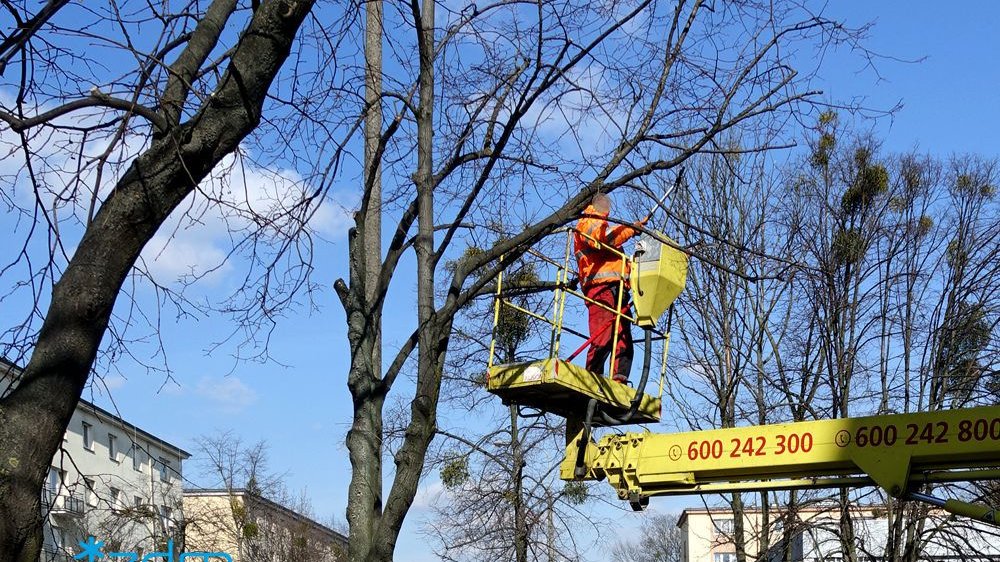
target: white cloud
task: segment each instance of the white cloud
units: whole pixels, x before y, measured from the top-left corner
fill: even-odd
[[[605,99],[609,85],[604,75],[604,69],[598,61],[586,66],[574,69],[567,73],[566,81],[573,86],[567,91],[561,91],[557,100],[538,101],[528,110],[523,118],[526,127],[535,127],[535,132],[543,137],[559,143],[564,149],[582,151],[580,156],[586,157],[604,153],[621,138],[620,128],[624,128],[630,115],[612,99]]]
[[[184,201],[144,249],[141,260],[159,283],[168,283],[186,275],[211,273],[208,277],[216,281],[235,269],[225,263],[233,245],[249,232],[262,231],[277,238],[293,234],[308,220],[307,231],[330,239],[344,236],[351,224],[351,210],[357,203],[357,195],[345,193],[312,202],[313,209],[303,204],[316,188],[293,169],[266,169],[254,163],[242,147],[240,153],[227,156],[200,185],[198,193]],[[93,140],[83,147],[82,155],[74,151],[80,146],[80,133],[58,128],[47,129],[43,142],[33,143],[33,163],[37,189],[33,188],[25,168],[19,137],[8,128],[0,127],[0,178],[11,187],[6,188],[20,207],[31,208],[37,201],[59,222],[64,245],[71,253],[88,214],[93,212],[114,186],[118,176],[149,143],[146,135],[126,135],[113,149],[99,181],[94,161],[109,148],[106,140]],[[78,112],[59,118],[56,122],[82,126],[102,120],[100,111]],[[12,92],[0,88],[0,102],[7,108],[13,103]],[[51,109],[50,104],[26,109],[27,114]]]
[[[208,211],[222,221],[216,226],[234,228],[261,228],[280,233],[287,233],[300,226],[302,220],[308,219],[310,230],[328,236],[339,236],[346,233],[350,218],[349,204],[352,208],[356,198],[350,195],[334,195],[338,200],[320,200],[306,203],[313,193],[314,186],[308,184],[297,171],[289,169],[266,169],[253,165],[242,153],[226,156],[198,188],[205,198],[216,203],[217,209]],[[207,227],[211,228],[207,221],[203,221]]]
[[[231,414],[239,413],[256,403],[258,397],[256,392],[235,376],[226,376],[222,377],[204,376],[199,380],[194,389],[196,394],[214,404],[217,409],[224,413]]]
[[[116,390],[124,386],[128,380],[119,374],[113,374],[111,375],[106,375],[101,378],[103,385],[109,392]]]
[[[446,497],[449,492],[440,480],[436,480],[428,484],[421,485],[416,492],[412,506],[412,509],[426,509],[434,506],[440,500]]]
[[[110,396],[115,391],[123,387],[127,382],[126,378],[119,374],[111,374],[97,375],[95,379],[90,384],[88,392],[98,396]]]
[[[194,236],[173,235],[169,232],[165,233],[161,230],[148,243],[142,257],[149,272],[157,279],[175,279],[189,275],[197,276],[206,275],[210,280],[223,275],[232,269],[231,265],[225,262],[226,254],[210,240]]]
[[[329,238],[338,238],[345,235],[352,222],[351,212],[357,197],[350,194],[336,196],[343,201],[328,199],[307,205],[305,201],[311,194],[312,186],[308,185],[296,171],[287,169],[270,170],[253,166],[242,155],[230,155],[225,158],[201,184],[197,194],[184,203],[159,231],[143,251],[143,258],[151,273],[163,282],[187,275],[207,275],[208,280],[218,280],[234,269],[227,261],[232,243],[252,232],[263,232],[266,236],[278,238],[296,235],[300,229]]]
[[[353,215],[360,203],[358,194],[352,193],[342,193],[336,195],[334,201],[325,203],[318,208],[312,220],[312,226],[321,233],[329,237],[344,237],[353,225]]]

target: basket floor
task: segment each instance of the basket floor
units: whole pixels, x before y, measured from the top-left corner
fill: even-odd
[[[530,407],[569,418],[579,419],[584,417],[589,399],[596,399],[601,410],[613,416],[625,415],[636,393],[635,389],[590,372],[580,366],[560,360],[546,360],[493,366],[489,371],[488,390],[502,399],[504,403]],[[639,408],[631,422],[637,424],[659,422],[661,400],[647,394],[642,397]]]

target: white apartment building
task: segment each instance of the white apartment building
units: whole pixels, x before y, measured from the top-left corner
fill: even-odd
[[[45,519],[45,536],[41,561],[68,561],[80,550],[78,542],[91,535],[105,543],[104,552],[150,552],[161,548],[181,530],[183,477],[182,462],[191,456],[183,450],[141,429],[118,416],[82,399],[71,419],[60,450],[54,455],[42,495],[42,508]],[[16,379],[17,367],[0,358],[0,396],[4,396]]]
[[[758,509],[745,509],[743,521],[746,559],[773,562],[840,562],[846,559],[840,536],[840,511],[837,505],[814,505],[798,508],[792,530],[786,534],[784,526],[786,522],[778,509],[772,509],[766,526],[763,512]],[[919,547],[918,559],[935,562],[958,561],[1000,561],[1000,528],[965,519],[952,517],[941,511],[931,511],[923,522],[923,529],[917,534]],[[683,511],[678,521],[682,542],[681,562],[737,562],[738,558],[734,539],[735,521],[733,512],[725,508],[690,508]],[[855,539],[853,543],[857,559],[869,562],[885,560],[885,551],[890,535],[889,522],[883,508],[856,506],[851,510]]]

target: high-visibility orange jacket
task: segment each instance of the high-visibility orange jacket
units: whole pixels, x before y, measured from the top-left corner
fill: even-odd
[[[623,243],[637,234],[636,229],[623,225],[617,225],[609,229],[606,213],[600,213],[592,204],[584,210],[584,215],[577,224],[577,229],[574,235],[574,250],[578,266],[581,287],[604,283],[616,282],[623,278],[627,281],[630,270],[628,261],[620,255]]]

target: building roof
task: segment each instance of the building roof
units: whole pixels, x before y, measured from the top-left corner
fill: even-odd
[[[348,541],[347,537],[331,528],[272,500],[242,488],[227,489],[223,488],[184,488],[182,496],[195,498],[204,497],[220,497],[249,496],[255,501],[296,521],[307,524],[324,533],[334,540],[346,547]]]
[[[191,454],[177,446],[170,443],[146,431],[116,415],[80,397],[78,407],[84,410],[92,413],[122,427],[126,430],[142,437],[147,440],[152,442],[159,447],[175,454],[183,460],[190,458]],[[12,363],[5,358],[0,357],[0,365],[7,365],[7,372],[0,372],[0,376],[5,375],[11,371],[23,372],[22,368]]]
[[[681,527],[687,519],[689,515],[731,515],[735,512],[729,507],[698,507],[696,508],[684,508],[678,519],[677,526]],[[795,508],[796,513],[814,514],[827,512],[840,509],[840,504],[836,502],[829,503],[811,503],[807,505],[800,505]],[[879,505],[859,505],[853,504],[849,506],[851,511],[870,511],[880,509]],[[744,507],[743,512],[746,514],[755,514],[762,513],[763,510],[758,507]],[[773,506],[768,510],[772,513],[781,513],[788,510],[777,506]],[[880,507],[884,510],[884,505]]]
[[[126,430],[140,436],[154,443],[159,447],[174,453],[183,460],[192,457],[190,453],[148,432],[112,413],[86,400],[81,398],[79,406],[86,410],[88,409],[100,417],[110,418],[112,422],[122,426]]]

